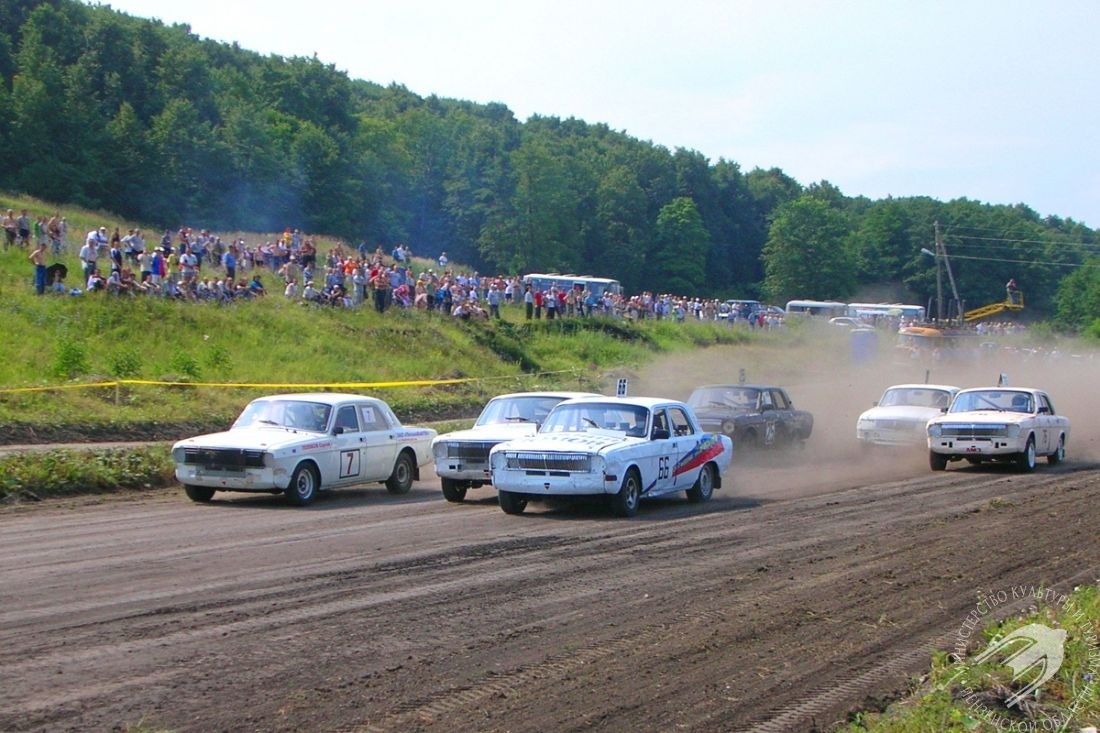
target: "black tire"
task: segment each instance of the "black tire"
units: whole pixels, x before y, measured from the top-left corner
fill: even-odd
[[[387,490],[392,494],[405,494],[409,492],[413,483],[416,468],[413,459],[407,451],[403,451],[398,456],[391,474],[385,483]]]
[[[758,434],[753,430],[748,430],[737,440],[731,433],[730,437],[734,442],[734,447],[735,451],[747,452],[746,453],[755,451],[760,445]]]
[[[442,478],[441,481],[443,495],[448,502],[459,503],[465,499],[468,487],[467,483],[448,478]]]
[[[688,501],[692,503],[702,503],[710,500],[713,494],[715,483],[713,465],[709,463],[703,466],[696,481],[692,487],[686,491]]]
[[[931,451],[929,453],[929,462],[931,470],[936,471],[942,471],[946,470],[948,460],[947,456]]]
[[[317,470],[311,463],[300,463],[294,471],[291,481],[284,494],[288,502],[297,506],[304,506],[313,502],[317,495],[319,484],[319,478]]]
[[[210,501],[214,495],[216,490],[212,488],[189,485],[184,486],[186,495],[191,501],[199,503],[206,503]]]
[[[498,500],[500,507],[506,514],[515,515],[521,514],[526,508],[528,501],[526,497],[522,494],[501,490],[498,493]]]
[[[1037,461],[1035,444],[1033,436],[1029,436],[1024,451],[1018,454],[1015,461],[1016,468],[1021,472],[1030,472],[1035,469]]]
[[[1048,465],[1057,465],[1061,463],[1065,460],[1065,436],[1061,435],[1059,438],[1057,447],[1054,453],[1047,456]]]
[[[631,517],[637,514],[641,493],[641,481],[636,469],[629,469],[626,474],[619,491],[611,497],[611,508],[615,515],[622,517]]]

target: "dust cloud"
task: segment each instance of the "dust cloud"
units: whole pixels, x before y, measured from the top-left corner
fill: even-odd
[[[845,487],[913,478],[929,472],[925,448],[865,451],[855,438],[856,420],[890,385],[909,382],[946,384],[961,387],[994,386],[1002,372],[1010,385],[1035,387],[1048,391],[1057,410],[1071,419],[1071,431],[1067,446],[1067,462],[1100,462],[1100,435],[1095,417],[1100,411],[1100,355],[1078,343],[1060,343],[1056,352],[1048,346],[1028,345],[1017,336],[1002,344],[964,347],[935,361],[915,360],[894,345],[891,334],[880,333],[878,351],[871,357],[856,353],[848,333],[825,325],[784,338],[744,345],[711,347],[684,354],[666,355],[636,371],[613,374],[610,390],[614,390],[615,378],[627,377],[630,394],[685,399],[697,385],[738,382],[743,369],[746,382],[772,384],[786,388],[795,406],[814,414],[814,432],[803,449],[738,457],[726,480],[738,496],[747,492],[763,501],[819,494]]]

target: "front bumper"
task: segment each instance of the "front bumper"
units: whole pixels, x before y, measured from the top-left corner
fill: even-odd
[[[577,473],[565,475],[550,475],[550,472],[541,472],[504,469],[493,472],[494,485],[499,490],[538,496],[577,496],[615,494],[620,488],[620,481],[617,477],[607,476],[601,473]]]
[[[985,438],[962,438],[941,437],[928,439],[928,447],[931,452],[952,457],[983,456],[993,457],[1014,455],[1019,453],[1025,448],[1016,440],[1003,437]]]
[[[191,464],[176,464],[175,477],[181,484],[233,491],[264,491],[285,490],[290,482],[289,472],[285,469],[274,467],[250,468],[230,471],[211,469]]]

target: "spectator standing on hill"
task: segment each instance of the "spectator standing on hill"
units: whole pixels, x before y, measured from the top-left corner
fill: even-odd
[[[79,258],[81,261],[82,269],[85,280],[89,278],[96,269],[97,259],[97,251],[93,232],[90,232],[79,252]]]
[[[523,298],[525,306],[525,312],[526,320],[532,320],[535,300],[530,286],[528,283],[524,288]]]
[[[29,259],[34,266],[34,278],[36,293],[40,295],[44,294],[46,286],[47,274],[46,269],[46,245],[44,241],[38,243],[37,248],[30,254]]]
[[[544,295],[541,289],[538,289],[534,291],[533,299],[534,305],[534,314],[535,320],[541,320],[544,299]]]
[[[17,225],[17,242],[20,247],[25,247],[29,243],[31,232],[31,223],[26,209],[22,209],[20,215],[16,221]]]
[[[492,283],[489,287],[487,298],[490,316],[500,319],[500,305],[503,298],[503,292],[497,288],[496,283]]]
[[[5,240],[4,248],[6,252],[15,242],[17,235],[17,225],[13,209],[8,209],[2,221],[2,226],[4,230]]]
[[[55,257],[61,256],[63,237],[61,227],[61,220],[56,212],[48,221],[46,226],[47,236],[50,242],[52,251]]]
[[[437,264],[440,269],[445,271],[449,261],[446,252],[442,251],[438,258]]]

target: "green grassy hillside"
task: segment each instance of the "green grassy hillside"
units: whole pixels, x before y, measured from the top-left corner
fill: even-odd
[[[432,420],[475,412],[487,397],[506,391],[551,386],[600,388],[607,373],[643,363],[653,352],[750,339],[753,335],[718,325],[632,322],[591,319],[525,322],[519,307],[506,308],[501,321],[464,322],[440,315],[393,309],[381,315],[369,308],[337,310],[288,301],[280,294],[225,305],[170,301],[157,297],[113,297],[102,293],[74,296],[52,293],[35,296],[27,250],[15,249],[0,253],[0,303],[5,314],[0,365],[0,441],[11,443],[80,437],[102,439],[163,439],[227,424],[249,398],[276,391],[299,391],[294,385],[462,379],[460,384],[373,389],[350,388],[383,396],[407,420]],[[72,273],[79,273],[76,248],[84,233],[95,226],[142,226],[107,215],[62,208],[72,225],[69,252],[61,257]],[[0,197],[0,206],[46,214],[56,209],[48,203]],[[118,380],[177,382],[175,386],[132,384],[114,385]],[[243,235],[248,242],[264,241],[263,234]],[[270,386],[190,386],[209,383]]]

